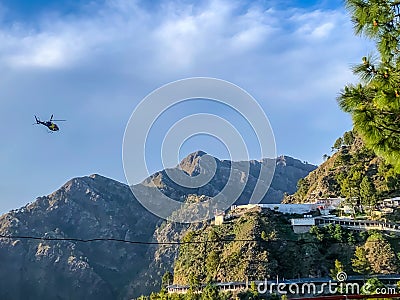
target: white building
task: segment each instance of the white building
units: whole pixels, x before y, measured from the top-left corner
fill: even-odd
[[[231,210],[240,210],[245,209],[243,210],[252,209],[258,207],[264,209],[268,209],[276,211],[287,214],[303,214],[308,213],[317,209],[318,205],[315,203],[306,203],[302,204],[253,204],[239,205],[235,205],[231,207]]]
[[[225,217],[225,213],[223,212],[216,212],[214,219],[214,225],[220,226],[219,225],[223,224]]]
[[[400,197],[393,197],[395,198],[384,199],[383,201],[383,205],[386,207],[396,207],[400,206]]]
[[[316,203],[317,203],[320,208],[320,206],[325,210],[334,210],[339,208],[341,204],[341,203],[346,199],[338,197],[340,198],[322,198],[318,199]]]
[[[290,219],[293,230],[296,234],[301,233],[305,233],[309,232],[310,228],[316,224],[315,222],[315,218],[309,217],[304,217],[306,218],[302,218]]]

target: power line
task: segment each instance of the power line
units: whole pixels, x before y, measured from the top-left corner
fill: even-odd
[[[205,244],[209,243],[230,242],[258,242],[262,240],[254,239],[222,239],[214,240],[192,241],[170,242],[162,242],[140,241],[135,241],[122,239],[112,238],[92,238],[88,239],[74,238],[67,238],[45,237],[26,236],[16,235],[0,235],[0,238],[17,239],[39,240],[48,241],[63,241],[82,242],[86,243],[90,242],[105,241],[109,241],[125,243],[133,244],[146,245],[171,245],[194,244]],[[270,241],[273,242],[279,242],[277,241]]]
[[[165,242],[139,241],[135,241],[122,239],[112,238],[92,238],[88,239],[76,238],[68,238],[46,237],[29,236],[17,235],[0,235],[0,238],[17,240],[20,239],[30,240],[53,241],[60,241],[81,242],[85,243],[106,241],[109,242],[116,242],[132,244],[143,245],[173,245],[196,244],[219,243],[242,242],[261,242],[274,243],[285,242],[294,243],[299,245],[308,244],[319,244],[322,242],[320,241],[294,240],[286,239],[273,240],[267,241],[260,239],[218,239],[214,240],[192,241]],[[329,242],[332,244],[349,244],[349,242],[341,241],[330,240]],[[392,240],[400,240],[400,237],[393,237]],[[376,240],[374,241],[367,241],[370,242],[380,242],[380,240]]]

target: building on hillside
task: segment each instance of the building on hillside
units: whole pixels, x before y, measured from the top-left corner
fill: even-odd
[[[290,219],[291,223],[294,233],[298,234],[301,233],[308,233],[312,226],[313,226],[317,223],[315,223],[315,218],[311,217],[304,217],[306,218],[302,218]]]
[[[242,205],[232,205],[230,209],[232,211],[236,210],[237,211],[245,210],[249,210],[257,208],[260,208],[260,204],[244,204]]]
[[[317,210],[317,206],[316,203],[305,203],[301,204],[260,204],[260,207],[264,209],[269,209],[277,211],[286,214],[304,214],[312,212]]]
[[[393,197],[395,198],[384,199],[383,202],[383,206],[386,207],[396,207],[400,206],[400,197]]]
[[[253,204],[239,205],[235,205],[231,206],[231,211],[237,211],[254,209],[255,208],[268,209],[286,214],[304,214],[312,212],[317,210],[317,204],[315,203],[305,203],[301,204]]]
[[[341,204],[341,203],[346,199],[338,197],[340,198],[319,198],[316,202],[318,205],[323,207],[323,209],[328,210],[335,210],[339,208]]]
[[[355,212],[354,211],[354,210],[352,206],[348,205],[343,205],[340,209],[345,215],[349,215]]]
[[[223,224],[223,223],[225,219],[225,212],[220,212],[216,211],[215,214],[214,221],[214,225],[220,226],[219,225]]]
[[[390,214],[394,213],[394,208],[392,207],[384,207],[386,206],[379,208],[379,210],[374,210],[373,212],[374,216],[378,217],[376,218],[380,218],[384,215]]]

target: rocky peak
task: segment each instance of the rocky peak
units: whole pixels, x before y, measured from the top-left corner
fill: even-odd
[[[195,176],[199,174],[200,172],[200,167],[199,162],[202,156],[206,155],[207,153],[203,151],[199,150],[190,154],[180,162],[179,167],[182,170],[191,176]]]

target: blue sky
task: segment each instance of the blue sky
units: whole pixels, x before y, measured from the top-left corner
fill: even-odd
[[[121,0],[97,1],[34,1],[0,0],[0,111],[2,119],[0,157],[0,213],[19,207],[55,190],[72,177],[97,173],[125,182],[121,157],[122,140],[126,124],[134,108],[148,93],[169,82],[193,76],[207,76],[227,80],[245,89],[260,103],[271,123],[276,139],[277,152],[316,164],[321,163],[323,154],[328,153],[335,139],[351,127],[351,118],[338,109],[335,98],[345,84],[356,80],[351,73],[350,67],[375,48],[368,41],[354,37],[351,23],[341,1],[179,1],[150,2]],[[202,149],[221,158],[227,158],[227,151],[216,139],[198,136],[191,139],[181,147],[180,158],[197,149]],[[189,113],[208,112],[228,116],[229,112],[212,105],[194,103],[166,114],[165,118],[179,118]],[[69,120],[59,124],[62,131],[49,135],[44,127],[32,126],[34,114],[46,120],[53,113],[56,118]],[[152,155],[148,159],[151,171],[161,169],[157,135],[149,140]]]

